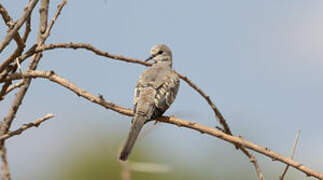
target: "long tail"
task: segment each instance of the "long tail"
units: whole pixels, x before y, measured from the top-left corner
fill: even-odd
[[[137,114],[136,114],[133,120],[133,122],[130,131],[126,140],[122,147],[120,155],[119,154],[119,159],[124,161],[127,160],[128,157],[131,152],[131,151],[138,136],[140,131],[145,123],[145,122],[147,118],[144,116]]]

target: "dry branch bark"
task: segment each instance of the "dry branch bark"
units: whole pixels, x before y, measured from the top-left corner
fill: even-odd
[[[32,127],[37,127],[42,123],[49,119],[54,117],[54,115],[52,114],[46,114],[46,115],[38,119],[33,122],[23,125],[19,128],[18,129],[11,132],[8,132],[7,134],[0,136],[0,140],[5,140],[14,136],[19,135],[26,130]]]
[[[255,151],[264,155],[270,158],[291,166],[306,174],[307,176],[311,176],[315,177],[319,179],[323,179],[323,173],[318,172],[305,166],[304,165],[289,158],[274,152],[267,148],[248,141],[240,137],[229,135],[223,132],[213,128],[198,124],[195,122],[185,120],[174,117],[168,117],[164,116],[156,119],[161,122],[162,122],[176,125],[180,127],[186,127],[197,131],[203,133],[211,135],[233,144],[237,144],[248,149]],[[22,74],[26,77],[33,78],[44,78],[56,83],[62,86],[67,88],[78,95],[87,99],[92,102],[127,116],[133,116],[133,110],[120,106],[108,101],[104,100],[102,96],[95,96],[88,92],[78,87],[74,84],[63,78],[59,76],[52,71],[29,71]],[[0,81],[0,83],[3,82],[21,79],[22,78],[19,73],[15,73],[8,76],[4,79]]]
[[[9,30],[7,34],[4,38],[4,39],[0,44],[0,54],[3,50],[9,43],[13,38],[22,25],[26,20],[38,2],[40,0],[34,0],[30,2],[29,3],[26,7],[25,6],[24,12],[21,18],[16,22],[12,28],[12,29]]]
[[[80,88],[79,88],[74,84],[63,78],[59,76],[53,71],[46,71],[30,70],[28,71],[23,73],[23,76],[29,78],[44,78],[63,86],[64,87],[70,90],[76,94],[76,95],[81,96],[90,101],[91,102],[95,103],[104,107],[128,116],[132,116],[134,114],[133,113],[132,109],[127,109],[112,103],[105,100],[104,100],[103,96],[99,95],[100,96],[95,96],[88,92]],[[1,80],[0,79],[0,83],[3,82],[15,80],[22,79],[22,77],[20,73],[13,73],[15,74],[8,75],[5,79]]]
[[[5,95],[9,93],[15,89],[22,86],[24,84],[24,80],[21,80],[21,81],[15,84],[10,86],[7,88],[5,93],[3,94]]]
[[[10,30],[14,24],[12,20],[12,19],[7,11],[4,6],[0,3],[0,14],[1,14],[3,19],[5,23],[9,28]],[[19,33],[20,32],[16,32],[13,37],[17,44],[18,48],[24,49],[25,45]]]

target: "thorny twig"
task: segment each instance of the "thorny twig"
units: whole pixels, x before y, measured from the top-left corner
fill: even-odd
[[[54,117],[54,115],[52,114],[46,114],[46,115],[38,119],[33,122],[26,124],[23,125],[19,128],[18,129],[11,132],[8,132],[7,134],[0,136],[0,140],[4,140],[10,138],[14,136],[19,135],[26,130],[32,127],[37,127],[42,123],[47,120]]]
[[[285,157],[266,148],[243,139],[244,138],[229,135],[223,132],[213,128],[198,124],[194,122],[181,119],[174,117],[168,117],[164,116],[156,119],[159,121],[176,125],[180,127],[185,127],[213,136],[217,137],[223,140],[234,144],[238,144],[241,146],[257,152],[276,160],[289,165],[303,172],[308,176],[312,176],[319,179],[323,179],[323,173],[318,172],[307,167],[302,164],[291,159],[292,158]],[[92,102],[127,116],[133,116],[133,110],[118,105],[107,101],[101,96],[98,97],[76,86],[76,85],[61,77],[52,71],[30,71],[24,72],[24,77],[35,78],[44,78],[56,83],[70,90],[80,96],[87,99]],[[18,73],[8,75],[8,76],[0,82],[10,81],[14,80],[21,79],[21,75]]]

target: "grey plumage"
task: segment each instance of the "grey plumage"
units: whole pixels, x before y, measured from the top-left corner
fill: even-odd
[[[179,80],[176,74],[172,69],[172,54],[169,48],[165,45],[154,45],[151,50],[151,55],[146,61],[152,59],[156,62],[151,67],[143,72],[140,76],[138,80],[135,88],[134,99],[134,116],[129,134],[121,150],[119,157],[120,160],[127,160],[128,156],[129,155],[138,136],[140,131],[145,123],[160,116],[167,110],[174,100],[176,96],[179,86]]]

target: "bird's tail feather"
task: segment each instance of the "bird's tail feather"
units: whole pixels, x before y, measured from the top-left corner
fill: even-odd
[[[146,117],[142,115],[136,114],[133,120],[130,131],[127,138],[122,147],[121,152],[119,155],[119,159],[124,161],[127,160],[128,157],[131,152],[131,151],[138,136],[140,131],[145,123],[147,118]]]

